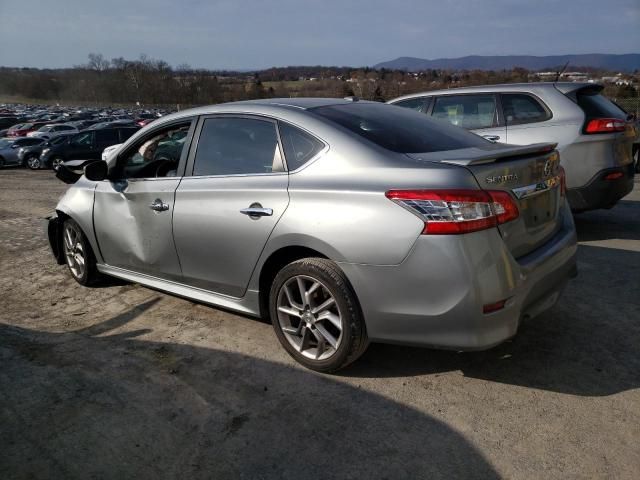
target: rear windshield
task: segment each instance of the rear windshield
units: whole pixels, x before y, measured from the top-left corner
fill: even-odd
[[[486,146],[488,141],[464,130],[429,118],[425,115],[409,109],[391,105],[371,103],[355,103],[318,107],[309,110],[339,125],[385,149],[400,153],[422,153],[444,151],[471,147]]]
[[[577,102],[588,118],[611,118],[626,119],[627,115],[625,112],[604,96],[595,91],[586,90],[577,93]]]

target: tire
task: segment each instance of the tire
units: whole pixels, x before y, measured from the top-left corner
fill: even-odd
[[[310,369],[321,372],[333,372],[345,367],[362,355],[368,346],[368,340],[363,316],[356,295],[343,272],[334,262],[323,258],[307,258],[292,262],[279,271],[272,284],[269,297],[269,310],[273,327],[282,346],[297,362]]]
[[[95,256],[87,239],[80,227],[73,219],[68,219],[63,223],[62,238],[62,245],[65,261],[72,277],[79,283],[84,286],[89,286],[97,284],[102,279],[102,275],[97,271]]]
[[[61,157],[55,157],[51,159],[50,165],[51,169],[56,170],[57,167],[64,162],[64,159]]]
[[[25,165],[29,168],[33,170],[36,170],[42,168],[42,163],[40,160],[39,156],[35,155],[31,155],[25,159]]]
[[[635,171],[636,173],[640,173],[640,146],[637,146],[633,155],[633,160],[635,167]]]
[[[4,167],[5,165],[5,161],[3,157],[0,157],[0,168]]]

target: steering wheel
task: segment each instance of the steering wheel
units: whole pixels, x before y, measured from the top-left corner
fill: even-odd
[[[156,178],[166,177],[170,171],[175,170],[176,166],[174,161],[167,158],[160,158],[155,161],[158,163],[155,173]]]

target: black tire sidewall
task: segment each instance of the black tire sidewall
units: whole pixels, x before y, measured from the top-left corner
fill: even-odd
[[[298,362],[308,368],[322,372],[333,372],[347,365],[355,360],[354,355],[363,351],[361,342],[365,342],[362,315],[355,295],[344,274],[335,263],[321,258],[309,258],[295,261],[284,267],[275,277],[270,290],[269,299],[269,311],[272,324],[279,341],[286,351]],[[307,358],[295,349],[288,341],[280,326],[277,311],[277,299],[279,291],[286,282],[297,275],[305,275],[316,279],[323,283],[334,298],[343,318],[343,337],[336,353],[326,360],[315,360]]]

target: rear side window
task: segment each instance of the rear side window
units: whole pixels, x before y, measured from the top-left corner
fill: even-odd
[[[489,141],[471,133],[434,120],[420,113],[404,108],[399,108],[381,103],[365,103],[356,102],[351,104],[335,105],[313,108],[309,110],[326,119],[339,125],[385,149],[400,153],[417,153],[438,152],[462,148],[486,146]]]
[[[604,96],[593,90],[584,90],[578,92],[576,96],[578,105],[582,108],[587,118],[611,118],[626,119],[627,115],[625,112]]]
[[[505,121],[507,125],[515,125],[539,122],[545,121],[551,118],[551,114],[540,102],[530,95],[522,94],[502,94],[501,97],[503,110]]]
[[[281,166],[281,161],[275,123],[269,121],[247,118],[222,117],[205,119],[198,143],[194,163],[193,175],[198,176],[250,174],[262,174],[280,170]]]
[[[428,103],[428,97],[420,97],[418,98],[414,98],[400,101],[392,103],[392,105],[398,106],[418,111],[423,113],[426,111],[426,107]]]
[[[496,118],[496,103],[495,96],[491,94],[483,95],[454,95],[438,97],[435,102],[432,115],[435,119],[447,121],[452,124],[467,129],[471,129],[490,128],[494,126]]]
[[[400,153],[424,153],[485,146],[490,142],[476,135],[454,127],[443,122],[433,120],[427,116],[408,109],[398,108],[391,105],[374,103],[355,102],[351,104],[344,104],[312,108],[310,111],[349,130],[354,133],[388,150]]]
[[[120,143],[122,143],[136,133],[138,129],[134,128],[122,128],[124,129],[119,129],[120,141]]]
[[[118,131],[111,129],[107,129],[105,130],[100,130],[96,131],[96,142],[101,144],[108,143],[114,144],[118,143]]]
[[[310,160],[315,156],[324,148],[324,144],[316,138],[297,128],[285,123],[280,122],[279,127],[280,135],[288,168],[291,171],[299,168]]]

